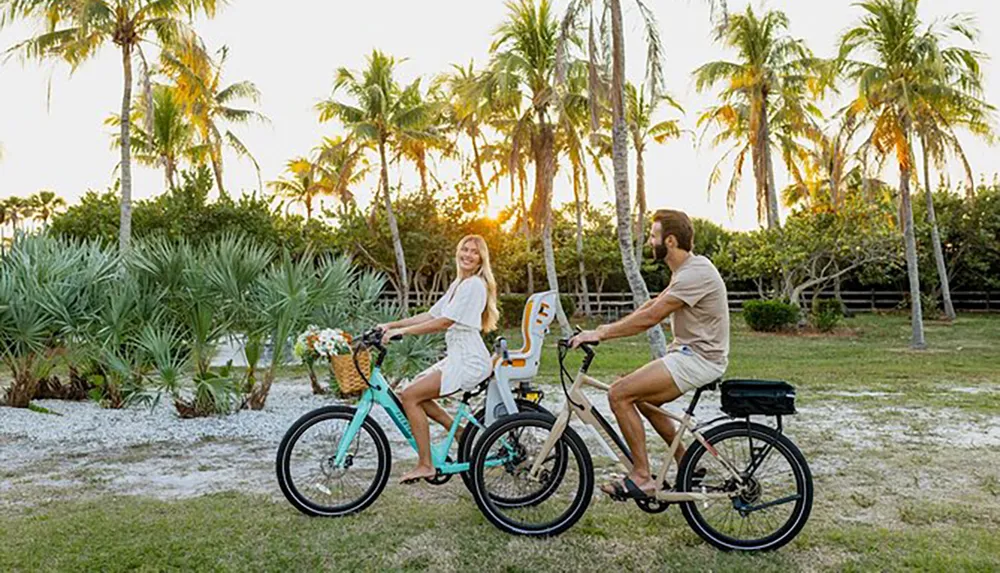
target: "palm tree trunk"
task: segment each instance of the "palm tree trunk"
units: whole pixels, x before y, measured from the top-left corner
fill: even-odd
[[[531,235],[525,198],[524,182],[522,179],[519,183],[520,191],[520,205],[522,220],[522,230],[525,240],[525,246],[527,262],[526,268],[527,274],[527,287],[529,296],[535,292],[534,286],[533,267],[531,260]]]
[[[549,290],[557,292],[556,304],[557,318],[564,336],[570,336],[573,332],[558,295],[560,293],[552,237],[552,210],[551,206],[553,185],[555,174],[555,135],[552,126],[548,124],[543,113],[539,113],[540,125],[539,130],[539,143],[536,147],[535,158],[536,165],[535,174],[536,178],[535,195],[535,200],[542,200],[541,206],[543,253]]]
[[[132,190],[130,148],[130,112],[132,92],[132,74],[131,47],[127,44],[122,47],[122,58],[124,77],[122,102],[120,120],[121,154],[121,189],[120,212],[119,251],[123,253],[127,252],[129,248],[131,231],[131,213],[132,209],[131,200]]]
[[[474,168],[480,187],[484,199],[488,197],[488,190],[482,172],[482,168],[480,156],[478,148],[477,139],[475,133],[470,137],[472,145],[474,164]]]
[[[761,138],[758,143],[763,164],[762,175],[766,176],[765,189],[767,204],[767,216],[768,228],[780,228],[780,221],[772,155],[769,143],[769,127],[767,115],[766,98],[763,98],[760,121],[761,127]]]
[[[215,177],[217,187],[220,196],[225,196],[226,192],[224,187],[222,175],[223,170],[221,153],[217,151],[210,153],[213,172]]]
[[[381,178],[383,190],[383,197],[387,214],[400,281],[400,287],[399,299],[403,315],[407,317],[409,309],[409,282],[403,249],[397,223],[392,204],[388,176],[388,164],[386,158],[384,140],[379,140],[379,148],[381,167]]]
[[[908,274],[911,303],[911,318],[912,332],[911,347],[915,349],[922,349],[926,347],[922,318],[921,294],[919,280],[919,274],[914,229],[914,223],[909,184],[911,174],[909,167],[901,164],[900,171],[901,217],[903,229],[905,248],[905,256]]]
[[[590,309],[589,292],[586,274],[586,268],[583,251],[583,233],[582,229],[583,225],[583,207],[580,196],[580,169],[574,164],[574,192],[576,212],[576,245],[578,264],[578,269],[583,302],[582,307],[583,311],[586,316],[590,316]]]
[[[649,300],[649,292],[642,278],[633,253],[633,245],[630,227],[631,221],[627,166],[628,158],[627,135],[623,102],[624,98],[624,79],[625,59],[621,6],[620,0],[611,0],[612,31],[613,43],[612,105],[613,117],[612,135],[613,139],[613,164],[616,200],[617,228],[618,241],[625,274],[632,292],[634,304],[637,307]],[[658,325],[646,331],[653,357],[660,357],[666,355],[666,341],[662,328]]]
[[[645,221],[644,217],[647,209],[645,190],[644,165],[643,150],[637,146],[636,153],[636,179],[637,183],[636,200],[636,223],[634,240],[635,242],[635,257],[637,265],[641,268],[643,257],[643,249],[645,234]]]
[[[948,320],[955,320],[956,315],[951,297],[949,279],[943,253],[939,230],[937,223],[929,176],[929,163],[925,144],[923,144],[923,164],[925,191],[925,197],[927,209],[927,220],[931,226],[932,242],[934,257],[942,293],[945,314]]]

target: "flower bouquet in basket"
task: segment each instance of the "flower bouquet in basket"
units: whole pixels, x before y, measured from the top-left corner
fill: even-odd
[[[326,392],[318,382],[314,367],[318,364],[324,364],[329,370],[330,376],[329,389],[339,396],[359,395],[367,386],[355,367],[353,360],[350,335],[340,329],[320,329],[316,326],[312,325],[299,335],[294,346],[295,355],[306,364],[309,370],[313,392],[319,395]],[[367,376],[370,371],[370,358],[367,350],[358,354],[358,363]]]

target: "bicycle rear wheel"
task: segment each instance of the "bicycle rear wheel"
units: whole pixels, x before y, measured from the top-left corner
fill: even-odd
[[[508,533],[529,536],[551,536],[561,534],[582,517],[591,500],[594,486],[592,462],[584,441],[568,426],[542,464],[538,479],[532,479],[528,474],[544,443],[552,431],[556,419],[548,415],[526,412],[502,419],[486,430],[479,440],[472,460],[473,495],[482,513],[493,525]]]
[[[791,541],[802,529],[809,517],[813,499],[812,477],[807,463],[800,450],[786,436],[767,426],[755,423],[733,422],[710,429],[703,436],[720,457],[734,465],[746,485],[741,490],[739,484],[713,455],[705,456],[708,451],[698,440],[689,448],[678,469],[678,491],[713,493],[725,492],[732,494],[728,498],[682,503],[681,509],[688,523],[697,534],[716,547],[725,550],[756,551],[774,550]],[[695,473],[704,468],[705,476],[697,479]]]
[[[339,443],[355,414],[355,408],[344,406],[327,406],[305,414],[290,427],[278,448],[276,466],[278,482],[282,492],[290,503],[301,512],[311,516],[337,517],[362,511],[376,500],[386,485],[391,469],[391,456],[389,443],[382,429],[371,417],[367,417],[351,443],[343,467],[336,467],[334,459]]]
[[[479,427],[471,423],[467,423],[458,444],[458,458],[459,462],[471,461],[481,431]],[[521,399],[514,399],[519,412],[535,412],[552,415],[547,409],[537,403]],[[460,474],[464,484],[471,493],[473,486],[472,471],[467,471]],[[486,415],[485,406],[474,414],[475,419],[481,424],[485,423]]]

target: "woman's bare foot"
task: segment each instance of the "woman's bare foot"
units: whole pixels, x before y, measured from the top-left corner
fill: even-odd
[[[401,476],[400,481],[401,484],[412,484],[426,478],[434,478],[437,472],[433,467],[418,465],[417,467]]]

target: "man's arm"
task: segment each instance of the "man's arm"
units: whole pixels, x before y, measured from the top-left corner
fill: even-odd
[[[683,307],[683,302],[664,291],[655,298],[645,303],[632,313],[615,323],[599,326],[596,332],[600,340],[607,340],[631,336],[645,331],[666,319],[670,314]]]

